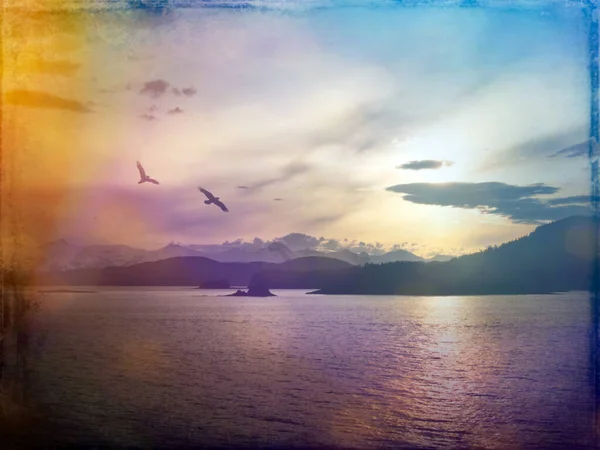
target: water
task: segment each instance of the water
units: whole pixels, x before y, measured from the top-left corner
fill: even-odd
[[[195,446],[293,447],[396,448],[591,448],[592,423],[588,368],[589,305],[586,293],[542,296],[448,297],[311,296],[297,291],[275,291],[275,298],[219,298],[210,292],[184,288],[100,288],[96,294],[45,294],[44,307],[40,315],[31,366],[34,398],[58,430],[61,441],[145,448]]]

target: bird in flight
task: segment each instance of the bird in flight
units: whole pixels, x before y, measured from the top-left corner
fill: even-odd
[[[219,207],[225,212],[229,212],[226,206],[220,201],[220,197],[215,197],[212,193],[201,187],[198,187],[199,191],[203,193],[203,194],[209,199],[203,202],[208,205],[213,204],[214,204]]]
[[[153,179],[148,176],[147,175],[144,169],[139,161],[137,161],[137,167],[139,171],[141,180],[137,184],[141,184],[145,182],[150,182],[158,185],[159,183],[157,180]]]

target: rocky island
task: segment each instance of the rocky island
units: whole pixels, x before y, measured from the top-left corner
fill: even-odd
[[[266,297],[277,296],[271,292],[267,287],[263,286],[250,286],[247,291],[237,290],[235,293],[227,295],[227,297]]]

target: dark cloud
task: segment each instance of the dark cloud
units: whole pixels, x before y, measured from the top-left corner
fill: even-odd
[[[563,156],[567,158],[573,158],[577,157],[586,156],[589,154],[589,150],[590,142],[595,142],[595,140],[587,140],[585,142],[573,145],[569,147],[563,149],[547,157],[553,158],[559,156]]]
[[[168,82],[160,79],[145,82],[139,93],[143,95],[147,95],[154,98],[157,98],[169,93],[178,96],[184,95],[188,97],[194,96],[197,92],[197,91],[194,87],[180,88],[173,86]]]
[[[82,113],[92,112],[93,111],[82,103],[78,101],[63,98],[55,95],[39,91],[19,90],[16,90],[5,93],[5,103],[14,105],[38,108],[59,109]]]
[[[167,111],[167,115],[168,114],[172,115],[179,114],[183,113],[183,110],[181,108],[177,107]]]
[[[430,160],[415,160],[395,167],[398,169],[416,170],[429,169],[438,169],[444,166],[450,166],[454,164],[452,161]]]
[[[169,88],[170,84],[163,80],[160,79],[146,82],[145,82],[143,88],[138,92],[143,95],[148,95],[152,97],[159,97],[166,93],[168,88]]]
[[[444,206],[453,206],[467,208],[474,208],[494,202],[519,199],[539,195],[549,195],[557,192],[558,188],[544,185],[540,183],[527,186],[516,186],[498,182],[468,183],[454,182],[456,183],[421,183],[403,184],[389,187],[385,190],[407,194],[403,198],[414,203],[433,204]]]
[[[147,121],[152,121],[156,120],[156,118],[155,116],[150,114],[144,113],[145,114],[141,114],[140,117],[141,118]]]
[[[243,186],[243,185],[241,186],[237,186],[238,189],[249,189],[249,187],[247,186]]]
[[[479,183],[423,183],[403,184],[389,187],[385,190],[404,194],[404,200],[414,203],[432,205],[447,206],[468,209],[477,209],[486,214],[493,214],[506,217],[517,223],[537,224],[559,219],[573,215],[584,215],[590,212],[589,206],[578,203],[584,196],[578,196],[545,200],[533,197],[539,195],[547,195],[556,193],[559,189],[539,183],[526,186],[518,186],[495,182]]]
[[[588,195],[580,195],[576,196],[571,196],[567,197],[550,199],[547,203],[551,205],[569,205],[573,204],[586,205],[590,204],[591,200],[592,200],[592,196]],[[600,200],[600,199],[596,198],[596,201]]]
[[[193,87],[189,87],[191,88],[185,88],[181,89],[181,93],[189,97],[190,97],[196,94],[197,92],[195,88]]]
[[[283,201],[283,199],[281,198],[274,198],[274,201]]]

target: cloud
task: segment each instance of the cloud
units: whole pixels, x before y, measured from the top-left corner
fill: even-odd
[[[468,208],[475,208],[483,205],[487,205],[492,202],[521,199],[535,195],[553,194],[557,192],[558,188],[544,185],[540,183],[527,186],[518,186],[497,182],[472,183],[460,182],[452,183],[421,183],[403,184],[389,187],[385,190],[405,194],[404,199],[413,203],[430,204]]]
[[[82,113],[92,112],[93,111],[79,101],[71,100],[40,91],[16,90],[5,93],[5,103],[14,105],[38,108],[59,109]]]
[[[332,145],[340,145],[358,154],[385,149],[393,139],[400,137],[412,119],[406,116],[393,105],[400,101],[396,98],[381,99],[374,91],[373,98],[358,101],[356,105],[339,114],[333,121],[314,125],[310,130],[303,131],[307,144],[312,147]]]
[[[589,154],[589,148],[590,142],[596,142],[592,139],[563,149],[547,157],[553,158],[559,156],[564,156],[567,158],[573,158],[577,157],[586,156]]]
[[[584,127],[576,127],[571,130],[551,133],[526,140],[503,150],[497,150],[488,154],[480,165],[478,170],[491,170],[495,171],[502,167],[513,167],[516,165],[523,167],[527,164],[539,166],[540,162],[540,158],[554,158],[558,153],[562,154],[569,150],[565,147],[577,147],[581,145],[572,146],[572,142],[578,142],[587,136],[587,129]],[[587,155],[587,146],[585,152]],[[586,141],[583,145],[587,145]]]
[[[341,210],[341,211],[319,215],[313,217],[309,217],[302,219],[298,222],[300,226],[313,228],[314,226],[330,225],[340,220],[345,217],[349,214],[349,210]]]
[[[145,82],[143,88],[138,92],[143,95],[148,95],[152,97],[159,97],[166,93],[170,85],[169,83],[160,79],[149,81],[150,82]]]
[[[243,185],[241,186],[237,186],[238,189],[249,189],[249,187],[247,186],[243,186]]]
[[[191,88],[185,88],[181,89],[181,93],[189,97],[190,97],[196,94],[197,92],[195,88],[193,87],[189,87]]]
[[[265,247],[271,252],[275,252],[280,254],[286,260],[294,257],[294,255],[283,243],[279,242],[271,242]]]
[[[416,170],[429,169],[438,169],[444,166],[451,166],[455,163],[451,161],[431,160],[414,160],[396,167],[398,169]]]
[[[310,166],[300,161],[297,161],[290,163],[284,167],[279,176],[268,178],[258,182],[246,188],[250,191],[255,191],[271,185],[290,180],[298,175],[308,172],[310,170]]]
[[[256,237],[251,241],[246,241],[243,239],[236,239],[232,241],[226,241],[218,245],[224,250],[233,248],[240,249],[250,249],[254,250],[265,249],[277,252],[284,252],[283,256],[287,257],[291,255],[288,251],[298,252],[308,250],[324,252],[331,252],[350,251],[357,254],[364,253],[371,255],[380,255],[390,251],[408,248],[409,251],[423,248],[423,250],[426,246],[414,243],[414,244],[405,243],[386,246],[378,242],[366,242],[346,239],[332,239],[322,237],[318,238],[314,236],[296,232],[269,240],[264,240]],[[429,253],[441,253],[435,249]],[[460,252],[453,251],[452,254]]]
[[[337,239],[317,238],[312,236],[299,233],[292,233],[281,238],[275,238],[276,242],[280,241],[285,243],[288,247],[294,250],[313,250],[329,252],[348,250],[358,254],[363,253],[374,255],[383,254],[386,250],[384,245],[378,242],[374,243],[359,242],[355,240],[348,240],[347,238],[342,240]],[[389,247],[390,250],[397,246]]]
[[[169,92],[177,96],[184,95],[188,97],[194,96],[198,91],[193,87],[181,88],[177,88],[166,81],[161,79],[157,79],[151,81],[145,82],[139,93],[143,95],[147,95],[154,98],[157,98],[169,93]]]
[[[553,205],[572,205],[570,204],[589,205],[593,197],[589,195],[579,195],[577,196],[571,196],[567,197],[550,199],[547,203]],[[594,200],[598,201],[600,200],[598,197]]]
[[[560,189],[540,183],[526,186],[519,186],[496,182],[486,182],[482,183],[420,183],[404,184],[387,187],[387,191],[405,194],[403,198],[407,201],[419,204],[446,206],[467,209],[477,209],[486,214],[494,214],[509,218],[515,223],[536,224],[559,219],[573,215],[582,215],[589,214],[590,210],[588,206],[578,204],[585,196],[577,196],[544,200],[534,197],[538,195],[549,195],[555,193]]]
[[[156,120],[156,118],[155,116],[150,114],[144,113],[145,114],[141,114],[140,117],[141,118],[148,121],[152,121]]]
[[[283,199],[281,198],[274,198],[274,201],[283,201]]]
[[[274,239],[275,242],[280,242],[286,245],[290,250],[295,251],[309,249],[316,249],[319,245],[320,241],[316,238],[302,233],[291,233],[282,237]]]
[[[179,114],[183,113],[183,110],[181,108],[177,107],[167,111],[167,115],[168,114],[172,115]]]
[[[372,255],[379,255],[384,253],[386,249],[380,242],[370,243],[360,241],[344,239],[343,241],[335,239],[324,239],[318,249],[333,251],[340,251],[347,250],[357,254],[364,253]],[[387,250],[392,250],[397,244],[387,249]]]

